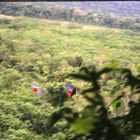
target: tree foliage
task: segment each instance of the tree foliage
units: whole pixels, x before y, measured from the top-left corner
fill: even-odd
[[[51,19],[58,20],[64,20],[82,23],[87,24],[103,25],[109,27],[119,28],[124,29],[129,29],[137,31],[140,31],[139,22],[140,21],[139,18],[132,18],[128,17],[127,19],[122,17],[114,16],[112,16],[108,14],[92,11],[94,12],[83,10],[79,10],[81,9],[76,10],[75,8],[72,9],[61,6],[57,6],[57,3],[56,5],[46,4],[48,6],[43,5],[43,7],[40,5],[37,6],[33,4],[31,5],[26,5],[18,3],[17,4],[11,3],[1,3],[0,6],[0,10],[2,14],[5,14],[17,16],[23,16],[34,17]],[[11,28],[18,28],[15,24],[15,26]],[[6,22],[8,21],[4,21],[2,22]]]
[[[113,135],[106,133],[111,127],[115,127],[114,134],[119,128],[118,135],[120,137],[125,134],[130,137],[139,134],[139,115],[137,106],[139,106],[138,102],[132,102],[137,100],[139,94],[134,94],[135,92],[139,93],[139,78],[133,75],[138,75],[140,70],[139,61],[139,32],[135,32],[130,30],[121,30],[94,26],[93,28],[89,26],[85,30],[85,26],[74,23],[67,23],[55,21],[44,21],[32,18],[20,18],[16,17],[16,18],[6,20],[2,19],[2,24],[0,24],[0,107],[0,139],[13,140],[25,140],[29,139],[42,140],[46,139],[51,140],[55,139],[60,140],[83,139],[88,140],[92,139],[92,131],[95,136],[101,133],[104,137],[109,137]],[[81,94],[75,94],[72,98],[68,98],[65,84],[69,84],[77,88]],[[41,96],[35,96],[30,87],[31,84],[36,84],[43,89]],[[81,79],[75,79],[72,77],[66,77],[70,73],[74,74],[70,76],[74,76]],[[119,67],[125,67],[125,69],[117,69],[116,65]],[[98,91],[97,94],[91,92],[96,89]],[[81,93],[85,90],[91,91],[88,93]],[[81,73],[78,72],[81,67]],[[104,67],[108,67],[105,69],[101,69]],[[99,124],[103,121],[103,125]],[[111,65],[107,63],[112,62]],[[133,73],[129,69],[132,69]],[[103,135],[108,134],[107,136]]]
[[[109,116],[108,110],[105,104],[105,102],[102,94],[101,93],[101,87],[99,81],[100,78],[102,74],[107,73],[114,71],[123,76],[124,76],[124,80],[122,89],[123,92],[124,88],[130,87],[131,95],[132,96],[135,94],[139,94],[140,92],[140,77],[138,76],[134,76],[130,70],[125,68],[115,68],[111,67],[109,68],[104,68],[100,70],[91,69],[87,68],[82,68],[80,72],[76,74],[77,73],[70,74],[70,76],[89,82],[92,84],[91,88],[87,89],[85,89],[82,93],[83,97],[89,102],[90,102],[90,105],[85,108],[82,112],[78,113],[69,108],[64,108],[52,116],[53,123],[62,117],[64,117],[71,125],[71,127],[79,133],[74,139],[81,139],[85,137],[85,139],[101,140],[102,139],[111,140],[126,139],[132,139],[134,135],[139,135],[140,131],[139,127],[140,123],[139,119],[140,115],[139,111],[140,99],[136,102],[131,99],[130,103],[129,101],[128,103],[129,108],[130,106],[130,111],[126,115],[125,112],[122,116],[118,116],[111,118]],[[120,96],[117,95],[115,100],[112,102],[117,103],[120,99],[124,98],[124,94],[122,91]],[[113,107],[117,108],[119,107],[115,106],[111,103]],[[116,94],[115,92],[112,94]],[[88,93],[91,92],[90,94]]]

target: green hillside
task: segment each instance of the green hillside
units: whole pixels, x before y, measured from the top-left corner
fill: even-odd
[[[63,107],[68,107],[72,108],[76,111],[80,112],[89,103],[80,95],[76,95],[71,98],[67,98],[67,92],[65,88],[65,83],[70,83],[81,90],[85,88],[88,84],[82,81],[64,77],[69,73],[74,72],[78,72],[79,68],[83,66],[95,66],[99,68],[105,66],[110,62],[115,61],[119,66],[131,69],[136,76],[140,70],[140,32],[137,32],[130,30],[109,28],[101,26],[97,26],[91,25],[91,26],[74,23],[57,21],[45,20],[21,17],[19,18],[0,18],[0,97],[0,140],[70,140],[75,137],[76,132],[70,128],[66,120],[62,119],[53,126],[49,126],[49,119],[52,113],[59,110]],[[35,96],[30,87],[33,82],[43,88],[43,93],[39,96]],[[108,95],[109,90],[115,81],[110,80],[104,91]]]
[[[3,14],[17,16],[23,16],[40,18],[44,18],[54,20],[62,20],[66,21],[82,23],[82,24],[97,25],[101,26],[100,25],[109,27],[113,28],[128,29],[135,31],[140,31],[140,25],[139,10],[139,6],[138,2],[124,2],[126,3],[120,2],[69,2],[40,2],[36,3],[28,2],[1,2],[0,5],[0,14]]]

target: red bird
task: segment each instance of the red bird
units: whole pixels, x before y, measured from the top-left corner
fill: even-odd
[[[68,89],[68,97],[71,97],[77,93],[79,93],[76,88],[72,88],[72,87],[68,85],[69,86],[66,86],[67,91]]]

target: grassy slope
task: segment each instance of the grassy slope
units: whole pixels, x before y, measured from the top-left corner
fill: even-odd
[[[101,59],[102,55],[107,58],[105,59],[107,60],[114,59],[118,59],[122,62],[127,60],[129,55],[130,57],[131,55],[131,62],[134,64],[138,63],[139,54],[138,49],[139,51],[140,37],[140,33],[131,31],[129,30],[122,30],[110,28],[96,26],[92,26],[80,25],[78,24],[72,25],[67,22],[56,22],[58,21],[53,22],[48,20],[41,20],[44,22],[36,22],[40,20],[35,20],[35,26],[33,29],[26,30],[26,28],[24,32],[22,30],[20,31],[15,31],[14,30],[15,34],[20,34],[19,40],[20,44],[21,49],[23,45],[24,49],[25,49],[24,43],[25,45],[26,43],[26,49],[30,48],[31,47],[27,45],[27,42],[33,44],[33,39],[38,41],[42,48],[38,49],[42,52],[41,53],[46,49],[51,49],[52,52],[56,53],[57,56],[61,56],[61,58],[64,58],[68,56],[76,56],[78,55],[83,56],[87,59],[84,59],[85,61],[94,62],[90,60],[92,60],[96,61],[99,56]],[[4,30],[0,32],[5,32]],[[21,43],[20,41],[21,39],[22,41]]]
[[[52,107],[47,101],[42,94],[39,98],[34,96],[28,87],[28,85],[34,82],[43,86],[55,85],[55,81],[47,83],[46,82],[48,78],[48,67],[50,62],[52,63],[59,62],[59,66],[57,68],[53,73],[54,75],[65,74],[66,72],[70,72],[76,69],[67,64],[66,58],[71,57],[82,56],[84,61],[84,65],[94,64],[96,63],[100,65],[103,61],[118,60],[124,66],[126,66],[133,69],[135,73],[137,69],[137,65],[140,61],[139,53],[140,37],[140,33],[127,30],[112,29],[110,28],[94,26],[89,26],[65,22],[61,22],[46,20],[42,20],[27,18],[19,18],[21,19],[12,18],[10,24],[2,24],[0,27],[0,36],[5,42],[9,42],[16,48],[16,52],[12,52],[9,50],[4,42],[1,42],[0,51],[6,52],[10,55],[10,59],[16,59],[17,61],[13,67],[8,64],[9,60],[2,62],[0,65],[0,76],[1,82],[0,84],[2,88],[0,95],[1,101],[1,108],[0,113],[2,117],[0,121],[5,129],[0,130],[2,139],[12,139],[20,138],[21,140],[26,139],[42,139],[48,136],[41,135],[36,132],[28,129],[29,126],[35,127],[37,125],[43,125],[41,121],[42,119],[46,124],[45,120],[57,108]],[[64,104],[66,105],[70,104],[79,107],[79,103],[82,100],[78,95],[71,100]],[[31,66],[35,68],[35,72],[25,71],[19,71],[18,66],[22,67]],[[33,117],[32,125],[28,118],[23,124],[21,117],[28,115]],[[44,70],[44,74],[39,74],[38,66]],[[9,28],[12,24],[21,27],[17,29],[12,28],[14,27]],[[77,102],[78,98],[80,98],[79,102]],[[13,79],[16,75],[17,78]],[[63,134],[63,140],[65,137]],[[10,127],[8,126],[10,123]]]

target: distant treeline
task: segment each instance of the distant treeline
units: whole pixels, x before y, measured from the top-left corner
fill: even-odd
[[[0,13],[3,14],[11,15],[16,16],[26,16],[31,17],[44,18],[58,20],[64,20],[82,23],[85,24],[90,24],[101,25],[114,28],[129,29],[136,31],[140,31],[140,18],[122,17],[114,15],[104,14],[106,13],[101,13],[90,11],[83,11],[79,9],[72,9],[63,7],[63,6],[47,4],[41,5],[43,4],[35,4],[17,3],[0,3]]]

